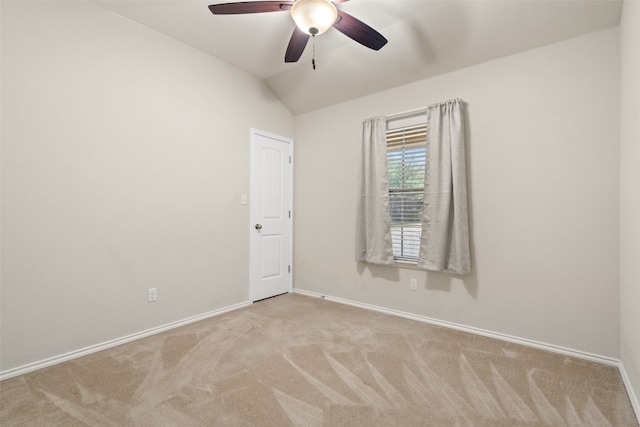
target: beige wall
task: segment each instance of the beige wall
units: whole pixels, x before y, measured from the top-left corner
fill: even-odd
[[[620,181],[621,186],[620,197],[620,278],[621,300],[621,359],[638,398],[640,398],[640,77],[640,1],[624,1],[620,31],[621,41],[621,143],[620,160],[621,164]]]
[[[638,103],[638,3],[625,3],[620,36],[622,47],[622,101],[619,105],[618,30],[608,30],[465,69],[296,117],[294,287],[597,354],[622,359],[637,391],[640,387],[638,307],[640,300],[638,260]],[[248,298],[248,230],[248,207],[239,204],[239,195],[248,192],[249,127],[292,137],[294,119],[260,82],[217,60],[85,2],[2,2],[2,275],[0,371],[241,302]],[[406,110],[458,96],[468,103],[470,185],[474,273],[465,278],[413,270],[363,266],[353,262],[356,170],[362,119]],[[158,303],[145,302],[149,287],[158,287]],[[409,278],[419,279],[419,292],[409,292]],[[621,158],[617,155],[621,128]]]
[[[393,309],[608,357],[619,357],[619,291],[618,284],[619,218],[619,79],[618,30],[614,28],[475,66],[296,117],[295,221],[294,242],[294,288]],[[354,262],[355,202],[361,123],[364,118],[412,109],[460,96],[468,105],[468,156],[474,266],[472,274],[466,278],[406,269],[360,265]],[[419,292],[409,291],[409,278],[418,278]]]
[[[249,193],[249,134],[251,127],[293,137],[293,117],[262,83],[240,71],[173,40],[131,22],[87,2],[2,2],[2,336],[1,371],[248,300],[248,206],[241,206],[239,195]],[[158,302],[147,304],[147,288],[158,288]]]

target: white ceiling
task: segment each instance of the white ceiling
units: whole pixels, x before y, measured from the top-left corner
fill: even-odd
[[[311,68],[311,40],[300,60],[294,64],[284,64],[284,54],[294,25],[288,12],[214,16],[207,8],[208,4],[229,2],[234,0],[91,0],[96,4],[220,59],[263,80],[293,114],[299,114],[464,67],[602,29],[619,25],[622,4],[621,0],[354,0],[337,6],[376,29],[388,39],[389,43],[377,52],[366,48],[333,29],[316,38],[316,71]]]

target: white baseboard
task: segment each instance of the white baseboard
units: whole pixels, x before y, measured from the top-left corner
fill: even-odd
[[[545,343],[482,329],[405,312],[336,297],[321,294],[314,292],[298,289],[294,289],[293,292],[303,295],[320,298],[327,300],[357,307],[400,317],[438,326],[444,327],[513,343],[519,344],[569,356],[614,366],[620,366],[620,361],[616,359]]]
[[[631,382],[626,371],[622,362],[620,362],[619,367],[620,373],[628,395],[635,413],[638,420],[640,420],[640,402],[634,390]]]
[[[251,305],[251,301],[247,301],[209,312],[166,324],[143,331],[101,343],[32,363],[0,372],[0,381],[74,359],[114,347],[123,344],[183,326],[213,317]]]

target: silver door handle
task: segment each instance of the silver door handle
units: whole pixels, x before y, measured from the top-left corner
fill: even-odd
[[[262,229],[262,225],[260,224],[256,224],[255,227],[256,230],[260,230]]]

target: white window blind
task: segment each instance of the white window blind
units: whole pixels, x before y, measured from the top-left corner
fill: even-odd
[[[416,262],[418,257],[421,233],[421,222],[423,206],[426,151],[426,123],[388,130],[386,134],[391,222],[391,229],[394,258],[401,261]]]

